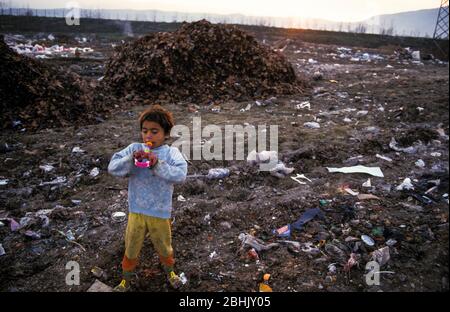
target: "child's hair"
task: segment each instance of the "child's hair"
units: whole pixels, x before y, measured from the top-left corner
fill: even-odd
[[[169,134],[171,130],[174,125],[174,121],[172,113],[159,105],[153,105],[153,106],[145,110],[141,113],[139,119],[140,127],[141,131],[144,121],[152,121],[158,123],[164,130],[165,134]]]

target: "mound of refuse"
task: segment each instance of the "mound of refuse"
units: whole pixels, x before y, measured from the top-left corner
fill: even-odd
[[[38,61],[16,53],[0,38],[0,127],[4,129],[17,127],[31,129],[65,126],[94,121],[95,117],[94,108],[97,112],[101,108],[97,105],[93,105],[92,96],[86,92],[88,86],[78,75],[72,72],[60,72],[55,68]]]
[[[121,46],[107,64],[104,80],[110,90],[118,95],[136,94],[153,100],[190,101],[203,103],[227,99],[243,100],[277,94],[288,94],[302,91],[303,83],[297,78],[291,65],[283,55],[257,42],[255,38],[233,26],[212,24],[205,20],[193,23],[184,23],[176,32],[162,32],[147,35]]]

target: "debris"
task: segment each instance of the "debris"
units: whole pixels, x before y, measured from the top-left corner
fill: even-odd
[[[412,183],[410,178],[405,178],[403,182],[398,186],[397,185],[396,190],[402,191],[405,190],[414,190],[414,187]]]
[[[312,79],[316,81],[322,80],[323,78],[323,74],[321,72],[317,71],[313,73]]]
[[[180,272],[179,278],[180,276],[180,280],[183,286],[184,285],[188,282],[188,281],[187,277],[186,277],[184,272],[182,272],[181,274]]]
[[[371,183],[371,179],[369,178],[367,181],[362,184],[362,188],[363,187],[369,188],[372,187]]]
[[[387,247],[384,247],[374,251],[372,254],[372,259],[377,262],[378,262],[380,266],[384,266],[390,259],[389,246],[385,246]]]
[[[386,241],[386,245],[390,247],[395,245],[397,242],[395,239],[388,239],[390,240]]]
[[[374,246],[375,244],[374,240],[369,236],[367,235],[361,235],[361,239],[366,245],[370,246]]]
[[[360,192],[356,192],[352,190],[352,189],[348,187],[344,187],[343,190],[349,194],[353,196],[357,196],[359,193]]]
[[[395,139],[396,138],[392,138],[389,144],[389,147],[394,150],[398,152],[402,152],[410,154],[413,154],[417,152],[416,148],[412,146],[404,148],[398,146],[398,144]]]
[[[301,251],[308,254],[312,255],[316,255],[320,254],[320,249],[317,248],[314,244],[310,242],[306,242],[306,243],[301,244]]]
[[[112,287],[108,286],[97,279],[95,281],[90,287],[87,291],[88,292],[113,292],[113,291]]]
[[[296,109],[298,110],[306,108],[309,110],[311,110],[311,105],[309,101],[304,101],[306,102],[301,102],[301,103],[296,105]]]
[[[318,129],[320,128],[320,124],[316,122],[306,122],[302,125],[304,125],[304,127],[311,129]]]
[[[100,268],[96,266],[91,269],[91,272],[95,277],[100,278],[105,274],[103,270]]]
[[[184,202],[187,200],[180,194],[179,196],[178,194],[177,201]]]
[[[230,170],[226,168],[213,168],[208,171],[207,179],[221,179],[229,176],[230,172]]]
[[[386,161],[391,162],[393,161],[391,158],[377,154],[376,153],[376,157],[382,159]]]
[[[96,167],[92,169],[89,174],[91,177],[95,177],[99,175],[99,168]]]
[[[72,153],[84,153],[85,151],[80,148],[80,147],[75,147],[72,149]]]
[[[253,248],[252,248],[248,251],[248,255],[250,259],[255,260],[259,260],[259,256],[255,249]]]
[[[26,236],[33,239],[40,239],[41,237],[42,236],[38,233],[30,230],[28,230],[23,234]]]
[[[346,272],[350,272],[351,268],[356,265],[359,265],[359,260],[358,262],[359,255],[356,254],[352,252],[349,258],[345,264],[343,270]]]
[[[42,165],[38,167],[43,170],[45,171],[43,172],[51,172],[54,168],[54,166],[50,165]]]
[[[0,256],[2,256],[6,254],[5,250],[2,244],[0,242]]]
[[[126,215],[127,217],[126,213],[122,212],[114,212],[112,215],[112,217],[113,221],[118,222],[122,222],[126,220]]]
[[[372,194],[358,194],[357,197],[360,200],[369,200],[373,199],[375,200],[379,200],[382,199]]]
[[[299,180],[300,179],[304,179],[310,182],[313,182],[303,174],[298,174],[294,177],[291,176],[290,178],[300,184],[305,184],[307,183]]]
[[[268,282],[270,278],[270,274],[265,273],[263,277],[263,283],[262,281],[259,285],[259,292],[271,292],[273,291],[271,287],[270,287]]]
[[[421,159],[420,159],[416,161],[415,164],[417,167],[424,168],[425,166],[425,162]]]
[[[214,251],[209,255],[209,259],[211,260],[216,257],[217,257],[217,253],[218,252]]]
[[[0,186],[3,185],[7,185],[9,181],[9,179],[0,179]]]
[[[345,173],[364,173],[369,174],[373,176],[380,177],[384,177],[383,173],[379,167],[368,167],[360,165],[351,167],[335,168],[331,168],[327,167],[328,171],[332,173],[336,172]]]
[[[271,169],[270,170],[270,174],[276,177],[280,178],[284,178],[290,174],[294,171],[294,168],[289,168],[285,166],[285,164],[280,161]]]
[[[60,176],[51,181],[47,182],[42,182],[39,184],[40,186],[49,185],[53,185],[62,184],[66,182],[67,180],[67,178],[63,176]]]
[[[304,225],[308,222],[315,218],[317,215],[322,216],[322,211],[318,208],[312,208],[307,210],[306,210],[297,221],[291,224],[289,224],[280,228],[276,230],[273,230],[273,234],[277,235],[279,237],[290,237],[291,231],[291,227],[297,231],[301,231]]]
[[[265,244],[262,240],[258,239],[251,235],[246,233],[240,233],[238,237],[241,242],[242,242],[241,247],[241,249],[245,247],[245,246],[249,246],[254,249],[258,252],[269,250],[274,247],[278,247],[279,245],[280,244],[276,243]]]

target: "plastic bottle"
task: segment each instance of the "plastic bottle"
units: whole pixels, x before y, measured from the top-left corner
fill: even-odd
[[[273,291],[271,287],[269,286],[268,281],[270,278],[270,274],[264,274],[263,279],[263,283],[262,281],[259,285],[259,292],[271,292]]]

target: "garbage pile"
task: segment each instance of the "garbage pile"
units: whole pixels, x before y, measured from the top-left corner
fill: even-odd
[[[82,122],[94,119],[93,113],[94,109],[91,96],[86,92],[87,84],[81,80],[77,74],[70,72],[60,73],[54,68],[27,57],[17,54],[0,37],[0,62],[1,66],[0,75],[0,122],[2,128],[32,129],[70,125],[76,122]],[[102,105],[96,105],[95,110],[99,111]]]
[[[251,36],[233,26],[214,25],[205,20],[183,24],[181,28],[173,33],[163,32],[147,35],[133,42],[128,43],[119,48],[107,65],[104,81],[113,91],[122,96],[133,93],[159,100],[189,100],[204,103],[212,101],[233,99],[240,100],[277,94],[287,94],[301,91],[303,86],[301,81],[297,80],[294,70],[282,54],[275,52],[260,44]]]

